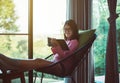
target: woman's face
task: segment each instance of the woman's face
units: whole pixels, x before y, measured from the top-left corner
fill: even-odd
[[[68,40],[69,39],[70,39],[73,33],[70,26],[69,25],[65,25],[64,28],[64,33]]]

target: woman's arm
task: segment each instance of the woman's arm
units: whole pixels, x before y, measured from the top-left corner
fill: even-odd
[[[78,47],[78,42],[75,38],[75,40],[68,41],[68,44],[69,50],[62,50],[60,46],[59,45],[51,48],[51,49],[53,53],[53,54],[57,54],[62,57],[72,54]]]

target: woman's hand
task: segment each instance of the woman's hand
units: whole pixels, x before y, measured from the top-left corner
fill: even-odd
[[[54,47],[59,46],[59,45],[58,41],[54,38],[51,38],[51,43],[53,48]]]

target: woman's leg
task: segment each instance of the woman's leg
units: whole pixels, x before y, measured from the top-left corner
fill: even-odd
[[[36,58],[38,59],[32,59],[24,60],[14,59],[4,56],[6,55],[0,54],[0,65],[1,65],[7,69],[14,70],[21,70],[26,71],[30,70],[35,69],[46,66],[52,63],[52,62],[44,60],[45,59]]]

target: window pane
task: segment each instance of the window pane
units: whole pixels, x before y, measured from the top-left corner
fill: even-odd
[[[109,14],[107,0],[93,0],[93,15],[92,13],[93,18],[92,23],[93,21],[93,27],[97,29],[96,34],[97,34],[97,38],[95,42],[94,48],[95,62],[95,79],[97,83],[104,83],[105,75],[105,62],[106,50],[107,38],[109,25],[107,20],[109,16]],[[117,18],[116,23],[117,28],[116,26],[117,32],[116,30],[117,34],[116,32],[117,38],[117,43],[116,41],[117,45],[118,61],[119,67],[120,67],[120,34],[119,36],[120,32],[120,26],[119,21],[120,23],[120,18]],[[118,0],[117,3],[117,11],[115,12],[119,13],[120,11],[120,1]],[[120,68],[117,69],[119,69],[119,73],[120,72]]]
[[[16,33],[14,32],[21,33],[28,33],[28,0],[1,0],[0,3],[1,3],[0,6],[0,33],[14,33],[12,32]]]
[[[96,28],[97,39],[95,41],[93,49],[94,53],[94,57],[95,55],[94,59],[96,60],[94,60],[95,68],[95,79],[96,83],[104,83],[105,67],[105,63],[106,49],[107,39],[108,31],[108,27],[109,27],[107,19],[108,19],[109,15],[108,7],[107,2],[107,0],[93,0],[93,6],[92,4],[93,8],[93,12],[92,15],[93,19],[92,17],[93,28]]]
[[[28,32],[28,0],[1,0],[0,3],[0,43],[1,41],[0,45],[1,53],[2,53],[8,56],[16,58],[28,58],[28,34],[27,36]],[[21,34],[18,34],[19,33]]]
[[[34,36],[33,43],[34,50],[33,51],[34,58],[43,58],[51,54],[52,52],[51,53],[51,48],[47,46],[47,37],[63,38],[63,31],[62,33],[63,25],[64,21],[65,23],[66,17],[66,0],[34,0],[33,5],[33,32]],[[45,78],[44,82],[48,83],[47,82],[47,80],[52,82],[55,81],[53,82],[57,81],[55,82],[61,81],[61,79],[57,77],[49,75],[46,75],[45,73]]]
[[[28,56],[28,37],[26,36],[21,36],[11,35],[13,36],[9,35],[0,35],[0,53],[6,54],[4,55],[14,58],[18,58],[16,59],[20,58],[18,59],[22,58],[26,58],[27,60]]]
[[[33,29],[34,33],[33,31],[34,35],[34,57],[42,57],[50,54],[51,52],[50,48],[47,45],[47,37],[63,38],[62,32],[63,24],[66,19],[66,1],[64,0],[35,0],[33,4],[34,7],[33,8],[34,13],[33,16],[34,14],[33,19],[34,17],[33,21],[33,25],[34,29],[33,27],[34,31]]]

